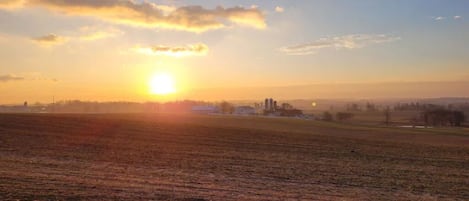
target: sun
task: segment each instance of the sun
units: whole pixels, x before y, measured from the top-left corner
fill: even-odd
[[[158,74],[154,76],[150,79],[149,85],[151,95],[152,94],[160,95],[164,95],[171,94],[176,92],[175,84],[174,80],[172,76],[168,74]]]

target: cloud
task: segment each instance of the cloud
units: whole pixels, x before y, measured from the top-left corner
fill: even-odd
[[[59,36],[55,34],[51,33],[46,35],[31,38],[32,41],[39,45],[46,47],[51,47],[51,46],[63,44],[71,40],[76,41],[93,41],[107,38],[116,37],[123,34],[121,30],[111,27],[105,28],[94,26],[84,26],[79,29],[76,34],[74,34],[71,36]],[[0,38],[1,40],[1,35]]]
[[[338,50],[343,49],[353,49],[362,48],[369,45],[375,44],[386,43],[396,41],[401,39],[395,36],[391,36],[383,34],[355,34],[353,35],[349,35],[333,37],[325,37],[309,43],[301,44],[293,46],[289,46],[280,48],[280,52],[281,51],[289,55],[306,55],[318,53],[317,52],[322,49],[334,49]]]
[[[124,34],[124,32],[118,29],[110,27],[106,28],[93,27],[87,26],[85,26],[80,28],[80,34],[82,34],[78,37],[80,40],[87,41],[91,41],[109,38],[116,37],[120,35]]]
[[[279,13],[283,13],[284,12],[284,8],[279,6],[276,6],[275,9],[275,11]]]
[[[41,75],[43,74],[36,72],[30,72],[28,73],[22,73],[22,75],[20,76],[15,75],[11,74],[4,75],[0,75],[0,83],[10,82],[17,81],[41,81],[54,82],[59,82],[59,80],[54,78],[47,78]]]
[[[20,8],[24,5],[25,1],[26,0],[1,0],[0,3],[0,9],[16,9]]]
[[[121,24],[150,28],[158,28],[180,30],[195,32],[204,32],[210,30],[223,28],[231,24],[243,25],[259,29],[266,28],[265,18],[264,14],[256,7],[246,8],[238,6],[236,7],[226,8],[219,6],[214,9],[207,9],[200,6],[184,6],[176,8],[171,6],[161,5],[146,1],[140,3],[133,0],[105,0],[101,1],[87,0],[80,1],[76,0],[25,0],[21,1],[15,0],[6,0],[14,2],[25,7],[40,7],[63,14],[94,17],[99,19]]]
[[[26,80],[25,79],[24,77],[20,77],[13,75],[0,75],[0,82],[18,81]]]
[[[456,15],[455,16],[445,17],[446,16],[431,17],[431,18],[436,21],[440,21],[448,19],[458,20],[462,19],[462,16]]]
[[[21,75],[25,77],[25,80],[38,81],[43,81],[54,82],[58,82],[58,80],[54,78],[50,78],[43,76],[44,75],[40,72],[25,72]]]
[[[46,46],[50,46],[57,45],[65,43],[68,39],[64,37],[58,36],[54,34],[50,34],[38,37],[37,37],[30,39],[32,40],[38,44],[41,45]]]
[[[33,78],[30,80],[37,81],[46,81],[55,82],[59,82],[59,80],[55,78],[48,78],[36,77],[38,78]]]
[[[160,45],[149,47],[140,47],[134,48],[135,51],[139,53],[151,55],[160,55],[177,57],[188,56],[201,56],[206,55],[209,49],[208,49],[207,45],[200,43],[196,44],[192,44],[183,46],[176,46],[172,47],[170,46]]]

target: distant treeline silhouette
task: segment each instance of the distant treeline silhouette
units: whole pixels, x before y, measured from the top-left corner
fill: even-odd
[[[369,112],[384,111],[388,109],[388,107],[395,111],[421,111],[441,109],[459,110],[469,112],[469,102],[463,103],[442,104],[424,103],[416,102],[402,103],[398,103],[394,105],[385,105],[387,104],[377,105],[371,102],[367,102],[363,104],[355,103],[349,103],[345,105],[345,110],[349,112]]]
[[[26,106],[0,106],[0,112],[34,112],[38,113],[42,112],[47,113],[131,113],[164,112],[190,112],[192,107],[196,105],[213,105],[214,103],[199,101],[186,100],[161,103],[157,102],[147,102],[143,103],[133,102],[95,102],[89,101],[70,100],[66,101],[60,101],[53,104],[42,104],[38,103]]]
[[[334,115],[328,111],[325,111],[322,116],[322,120],[325,121],[335,121],[333,120],[342,121],[346,121],[352,119],[354,116],[354,114],[349,112],[338,112],[335,114],[335,118],[334,120]]]
[[[363,111],[362,107],[358,104],[356,103],[346,104],[346,110],[352,112],[354,112]],[[378,107],[375,104],[368,102],[365,105],[364,110],[369,112],[378,111]]]
[[[430,104],[424,104],[417,102],[413,102],[411,103],[401,103],[397,104],[394,108],[395,111],[419,111],[430,110],[443,109],[446,107],[442,105]]]
[[[462,124],[466,119],[464,112],[460,111],[456,111],[445,109],[431,109],[433,110],[429,110],[422,112],[421,117],[425,125],[436,126],[451,126],[460,127]]]

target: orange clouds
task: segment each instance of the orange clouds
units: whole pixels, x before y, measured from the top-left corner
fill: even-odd
[[[131,0],[114,0],[98,1],[88,0],[84,1],[68,0],[6,0],[11,3],[4,3],[0,4],[9,5],[18,5],[40,7],[68,15],[88,16],[116,23],[149,28],[159,28],[181,30],[193,32],[204,32],[210,30],[223,28],[231,24],[243,25],[259,29],[266,28],[265,18],[264,14],[256,8],[246,8],[240,7],[224,8],[219,6],[214,9],[206,9],[200,6],[186,6],[177,8],[169,6],[158,5],[153,3],[144,1],[141,4]]]
[[[14,9],[22,7],[22,6],[25,2],[25,0],[1,0],[0,3],[0,8],[7,9]]]
[[[80,33],[82,34],[78,37],[80,40],[87,41],[92,41],[116,37],[120,35],[124,34],[124,32],[118,29],[111,27],[103,27],[89,26],[85,26],[80,28]]]
[[[65,43],[68,40],[64,37],[58,36],[54,34],[49,34],[43,36],[32,38],[32,40],[40,45],[47,46],[57,45]]]
[[[13,75],[0,75],[0,82],[18,81],[21,81],[25,79],[24,77],[20,77]]]
[[[160,55],[177,57],[188,56],[201,56],[206,55],[209,49],[208,49],[207,45],[200,43],[196,44],[192,44],[183,46],[173,46],[175,47],[160,45],[143,48],[135,48],[135,51],[140,53],[152,55]]]

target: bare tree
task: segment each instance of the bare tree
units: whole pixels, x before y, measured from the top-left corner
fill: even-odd
[[[391,113],[390,108],[391,107],[387,106],[384,112],[385,118],[385,124],[388,125],[389,125],[391,117]]]
[[[453,126],[460,127],[466,119],[465,114],[461,111],[453,111],[445,109],[438,109],[436,110],[428,110],[424,112],[423,112],[422,116],[424,121],[426,125],[439,126]]]
[[[323,118],[321,118],[325,121],[333,121],[333,115],[329,112],[327,111],[323,113]]]
[[[354,117],[354,114],[353,113],[345,112],[338,112],[336,115],[336,119],[340,121],[343,121],[348,120]]]
[[[224,113],[230,114],[234,112],[234,106],[230,103],[226,101],[224,101],[220,103],[220,107],[223,114]]]

